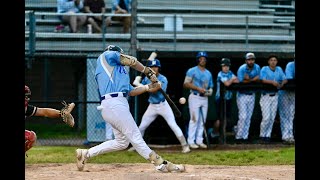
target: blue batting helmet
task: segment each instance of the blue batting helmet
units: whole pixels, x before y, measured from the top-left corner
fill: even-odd
[[[208,56],[207,52],[203,51],[201,51],[197,53],[196,58],[197,64],[199,62],[199,58],[202,57],[208,58]]]
[[[161,65],[159,60],[157,59],[153,59],[155,60],[148,60],[147,63],[147,67],[151,67],[155,66],[161,68]]]

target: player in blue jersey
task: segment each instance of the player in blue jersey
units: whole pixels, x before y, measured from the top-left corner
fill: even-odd
[[[217,118],[214,124],[214,128],[212,132],[211,134],[210,132],[211,137],[214,137],[219,136],[219,131],[220,121],[222,118],[222,108],[221,108],[223,104],[221,100],[220,93],[220,85],[222,82],[225,86],[229,86],[234,83],[238,83],[239,81],[238,79],[230,69],[231,63],[230,59],[228,58],[222,58],[221,63],[221,71],[218,73],[217,78],[217,87],[215,96],[216,108]],[[231,100],[233,95],[231,91],[227,90],[224,95],[224,97],[226,104],[226,112],[227,118],[231,119]]]
[[[212,95],[214,85],[212,75],[210,71],[206,69],[206,64],[208,56],[207,52],[199,51],[196,56],[197,65],[189,69],[186,73],[185,79],[183,84],[184,88],[190,89],[190,94],[188,98],[189,106],[189,111],[190,117],[188,129],[188,137],[187,141],[190,147],[195,149],[200,147],[203,148],[207,148],[207,145],[203,143],[203,134],[206,129],[204,128],[204,124],[206,121],[208,109],[208,96]],[[203,122],[201,119],[199,118],[203,118]]]
[[[160,91],[153,92],[149,91],[149,100],[148,98],[149,105],[142,118],[139,128],[142,135],[143,136],[146,130],[149,126],[159,115],[162,116],[174,133],[179,141],[182,147],[182,153],[187,153],[191,151],[188,145],[181,129],[177,124],[172,110],[165,98]],[[163,89],[165,93],[168,85],[168,80],[164,75],[160,73],[161,65],[159,59],[155,59],[147,62],[147,67],[152,68],[155,72],[158,79],[161,83],[162,90]],[[150,80],[146,77],[140,82],[142,76],[137,76],[134,81],[132,85],[138,86],[142,86],[150,83]],[[129,151],[134,150],[133,146]]]
[[[279,90],[279,108],[280,124],[282,135],[282,139],[284,143],[288,143],[291,144],[295,142],[294,138],[293,129],[293,122],[295,115],[295,91],[293,90]],[[290,79],[294,80],[295,78],[295,61],[292,61],[287,64],[285,69],[285,73],[287,80],[291,80]]]
[[[260,139],[262,143],[266,143],[270,142],[273,125],[276,116],[278,105],[278,90],[262,90],[261,92],[260,103],[262,115],[262,120],[260,126]],[[285,75],[281,67],[277,66],[278,60],[277,56],[275,55],[270,55],[268,58],[268,66],[265,66],[261,68],[260,76],[261,82],[266,84],[270,84],[279,89],[283,87],[283,85],[287,83],[287,80]]]
[[[154,71],[149,67],[143,66],[135,57],[124,54],[123,50],[119,46],[109,45],[101,55],[97,58],[97,62],[95,74],[95,80],[96,80],[101,102],[100,108],[103,119],[111,125],[114,133],[114,139],[102,143],[87,149],[76,149],[77,166],[79,171],[83,171],[86,161],[92,157],[102,154],[126,149],[130,143],[143,158],[154,164],[156,169],[162,172],[181,172],[185,171],[184,165],[177,165],[165,160],[154,151],[149,148],[145,141],[144,141],[139,129],[131,114],[127,97],[130,96],[136,96],[146,92],[153,91],[161,88],[161,83],[159,83]],[[130,67],[140,72],[142,72],[150,79],[151,83],[135,88],[130,84],[130,80],[129,73],[125,67],[126,66]]]
[[[236,143],[245,143],[248,141],[249,131],[252,116],[255,104],[255,91],[249,90],[240,90],[237,92],[237,96],[238,116],[237,129],[235,132],[235,139]],[[245,55],[245,64],[241,65],[239,68],[237,72],[237,76],[239,80],[239,82],[244,83],[251,83],[258,82],[260,81],[259,77],[260,73],[260,66],[254,62],[256,58],[254,53],[250,52]]]

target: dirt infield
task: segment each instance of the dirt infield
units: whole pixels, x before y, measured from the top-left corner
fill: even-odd
[[[25,169],[25,179],[28,180],[72,180],[76,179],[79,180],[155,180],[211,180],[295,180],[295,165],[273,166],[216,166],[208,165],[186,165],[186,172],[180,173],[162,173],[155,170],[152,164],[145,163],[125,164],[86,164],[85,169],[82,173],[77,170],[76,164],[67,164],[58,163],[54,164],[26,164]]]

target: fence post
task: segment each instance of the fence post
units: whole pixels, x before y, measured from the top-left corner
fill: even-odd
[[[174,51],[176,51],[176,41],[177,31],[176,27],[177,23],[176,20],[177,22],[177,17],[175,13],[174,15],[174,28],[173,26],[174,30]]]
[[[103,45],[102,49],[103,51],[106,47],[106,40],[105,36],[106,30],[106,21],[105,23],[106,19],[106,17],[103,13],[102,18],[102,47]]]
[[[29,68],[31,68],[31,66],[34,56],[35,51],[35,47],[36,39],[35,41],[36,36],[35,31],[36,33],[36,21],[34,13],[34,11],[29,11],[29,42],[29,56],[27,62],[28,69]]]
[[[226,125],[227,121],[226,106],[226,101],[225,96],[226,90],[226,86],[221,81],[216,83],[220,83],[220,101],[223,102],[218,105],[222,106],[220,112],[219,111],[220,115],[222,111],[222,117],[220,127],[220,133],[221,135],[219,139],[219,143],[222,144],[226,144]]]
[[[248,26],[249,18],[250,17],[246,16],[246,49],[248,52],[248,32],[249,24]]]

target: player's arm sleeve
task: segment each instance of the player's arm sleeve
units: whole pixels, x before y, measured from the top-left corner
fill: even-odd
[[[240,67],[237,72],[237,75],[240,82],[242,82],[244,79],[244,69]]]
[[[160,80],[161,84],[161,88],[165,91],[163,92],[166,92],[168,84],[168,81],[166,77]]]
[[[265,80],[266,78],[266,70],[265,72],[266,68],[263,67],[260,72],[259,74],[260,76],[260,80]]]

